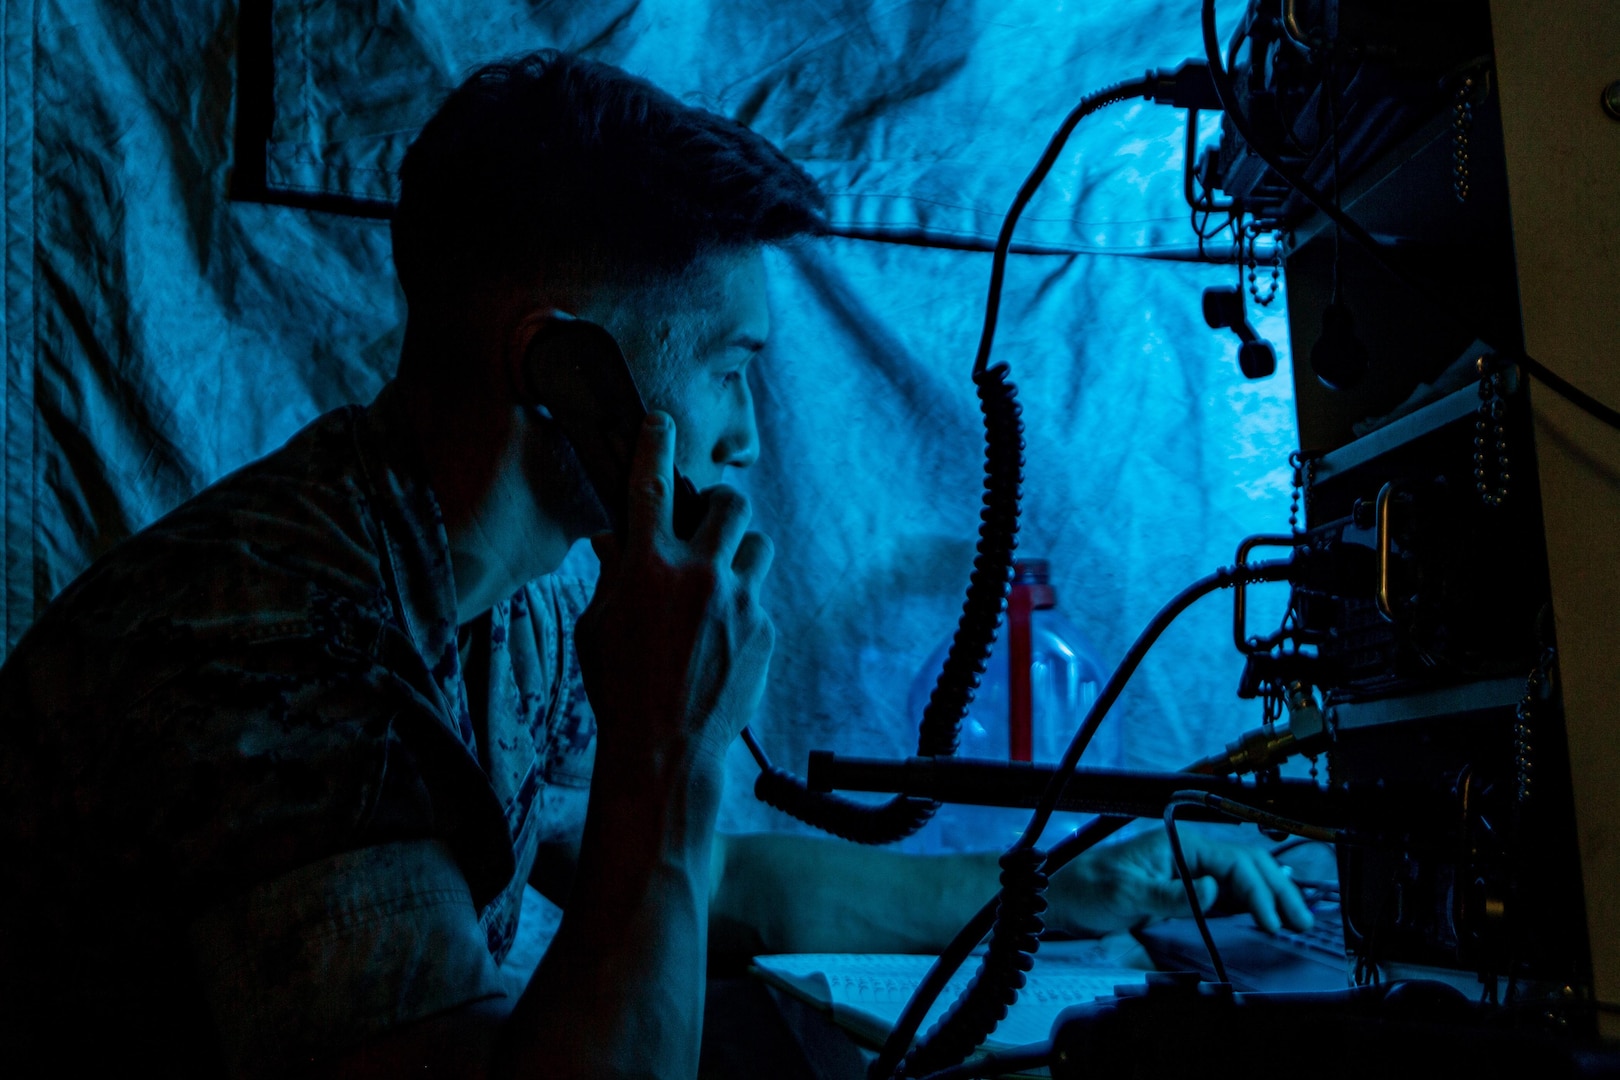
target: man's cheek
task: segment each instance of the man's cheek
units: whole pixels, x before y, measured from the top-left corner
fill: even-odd
[[[714,437],[712,419],[706,424],[703,404],[692,400],[695,386],[688,380],[680,384],[658,388],[661,392],[648,395],[648,408],[666,412],[674,421],[677,435],[675,461],[677,469],[700,489],[720,482],[722,470],[713,462]]]
[[[706,456],[695,456],[690,460],[677,459],[677,467],[683,476],[687,477],[700,491],[721,482],[724,470]]]

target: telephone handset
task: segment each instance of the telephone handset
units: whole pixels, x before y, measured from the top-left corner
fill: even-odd
[[[526,365],[526,398],[545,408],[568,440],[617,536],[623,538],[628,522],[628,492],[630,469],[639,429],[647,410],[626,360],[614,337],[600,325],[581,319],[559,316],[542,328],[530,346],[531,362]],[[673,528],[677,538],[690,539],[705,513],[705,500],[689,479],[675,470]],[[542,349],[546,353],[543,360],[533,355]]]
[[[524,398],[532,405],[545,408],[569,442],[617,536],[623,538],[628,526],[628,493],[630,469],[641,423],[648,411],[624,356],[614,337],[599,324],[559,314],[535,336],[525,368]],[[672,528],[678,539],[691,539],[705,514],[707,500],[677,468],[674,472]],[[741,735],[764,770],[769,765],[751,731],[746,726]],[[543,361],[533,354],[542,349],[547,353]]]

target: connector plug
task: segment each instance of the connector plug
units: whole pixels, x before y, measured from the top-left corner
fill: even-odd
[[[1289,714],[1289,724],[1285,727],[1269,725],[1246,732],[1230,743],[1224,751],[1198,761],[1184,771],[1209,775],[1242,775],[1271,769],[1290,757],[1302,754],[1314,754],[1325,748],[1329,734],[1324,716],[1309,687],[1295,680],[1285,688],[1284,701]]]
[[[1208,110],[1220,110],[1222,106],[1216,91],[1208,63],[1188,59],[1172,72],[1152,71],[1148,72],[1148,81],[1153,87],[1151,93],[1145,95],[1158,104],[1167,104],[1179,109]]]

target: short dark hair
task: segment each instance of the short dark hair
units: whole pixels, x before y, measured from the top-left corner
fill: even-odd
[[[585,274],[588,281],[678,274],[706,251],[770,243],[825,231],[824,198],[813,179],[766,139],[734,120],[683,103],[648,82],[609,65],[550,49],[480,67],[452,92],[409,147],[400,170],[400,194],[391,225],[395,263],[405,293],[413,306],[495,278],[564,269]]]

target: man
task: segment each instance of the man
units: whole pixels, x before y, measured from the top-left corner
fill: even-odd
[[[715,835],[725,753],[760,699],[774,638],[757,598],[773,553],[724,475],[758,456],[747,368],[770,332],[761,248],[822,230],[821,199],[812,180],[760,137],[610,68],[549,51],[480,70],[450,97],[406,155],[393,240],[410,316],[398,375],[372,405],[323,416],[277,452],[225,479],[98,561],[53,603],[0,672],[0,836],[5,837],[0,1008],[16,1053],[49,1051],[54,1071],[151,1066],[167,1074],[270,1075],[691,1075],[696,1065],[708,951],[936,949],[995,888],[993,858],[917,859],[807,837]],[[621,342],[653,411],[641,433],[629,486],[630,527],[617,541],[570,448],[528,390],[553,354],[550,330],[571,317],[601,323]],[[1053,922],[1067,931],[1107,931],[1183,905],[1160,840],[1096,851],[1055,881]],[[1208,901],[1218,879],[1267,926],[1309,923],[1298,893],[1270,859],[1235,846],[1193,843],[1191,857]],[[562,924],[526,990],[514,1001],[500,978],[527,880],[566,906]],[[603,564],[589,607],[548,574],[587,536]],[[706,517],[689,541],[670,528],[673,467],[709,491]],[[589,777],[589,795],[578,827],[561,809]]]

